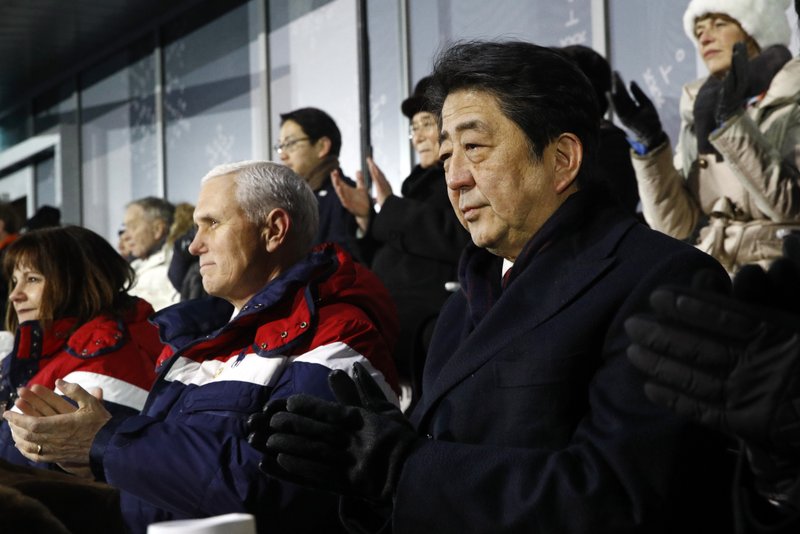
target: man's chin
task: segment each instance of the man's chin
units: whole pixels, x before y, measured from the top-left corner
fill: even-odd
[[[495,246],[496,244],[496,240],[487,238],[488,237],[475,233],[477,234],[471,234],[472,241],[477,247],[485,249],[490,252],[494,253]]]
[[[504,244],[498,238],[475,233],[471,234],[472,242],[478,247],[484,249],[488,252],[496,256],[505,257],[504,253],[505,249]]]

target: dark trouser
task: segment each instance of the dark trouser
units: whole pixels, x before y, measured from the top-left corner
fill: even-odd
[[[30,533],[43,532],[59,534],[70,532],[74,534],[121,534],[125,532],[119,506],[119,493],[107,484],[83,480],[68,474],[41,469],[19,466],[0,460],[0,521],[3,525],[3,531],[18,533]]]

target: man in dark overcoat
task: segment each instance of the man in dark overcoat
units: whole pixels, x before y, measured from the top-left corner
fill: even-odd
[[[708,269],[710,278],[723,287],[730,281],[713,258],[636,222],[590,185],[597,140],[597,103],[587,79],[561,55],[530,43],[464,42],[447,49],[436,61],[430,95],[440,116],[440,148],[451,204],[473,240],[459,262],[461,289],[447,301],[437,322],[423,376],[423,395],[408,421],[382,400],[364,372],[356,369],[354,382],[340,372],[328,377],[338,404],[299,395],[268,406],[263,417],[254,417],[254,439],[266,451],[261,467],[267,473],[342,494],[341,517],[355,531],[410,533],[631,533],[728,531],[731,458],[715,436],[646,400],[642,376],[624,356],[629,341],[622,323],[635,311],[645,308],[652,289],[663,284],[687,284],[698,269]]]

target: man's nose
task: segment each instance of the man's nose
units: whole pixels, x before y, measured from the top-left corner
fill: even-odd
[[[445,169],[445,175],[448,188],[456,190],[472,186],[474,182],[468,162],[464,154],[454,152],[448,160]]]
[[[188,250],[190,254],[197,256],[201,253],[200,231],[197,231],[194,237],[189,245]]]

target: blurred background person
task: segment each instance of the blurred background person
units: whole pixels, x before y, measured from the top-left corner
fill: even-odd
[[[731,292],[710,284],[704,274],[698,274],[691,289],[664,287],[652,294],[650,313],[632,315],[625,323],[631,342],[628,359],[648,377],[645,392],[651,401],[721,432],[738,442],[739,458],[733,494],[737,532],[786,534],[800,531],[800,409],[800,305],[800,233],[790,233],[783,241],[783,257],[773,262],[767,271],[756,265],[746,265],[735,275]],[[797,69],[800,61],[796,58],[784,67]],[[795,10],[800,17],[800,0],[794,0]]]
[[[188,249],[196,234],[196,230],[193,220],[194,206],[189,203],[181,203],[176,206],[175,217],[167,239],[167,246],[172,246],[172,255],[168,270],[168,277],[174,288],[179,292],[181,301],[197,298],[207,295],[202,285],[202,278],[200,272],[199,258],[191,254]]]
[[[60,226],[61,222],[61,210],[55,207],[47,205],[43,205],[28,219],[27,219],[22,227],[22,232],[26,232],[43,228],[54,227]]]
[[[126,261],[131,262],[136,259],[131,254],[127,242],[124,237],[125,229],[124,224],[120,226],[117,232],[117,241],[116,250]]]
[[[792,60],[787,48],[791,34],[785,13],[790,0],[691,0],[682,19],[686,33],[694,41],[710,75],[685,86],[680,100],[681,130],[674,156],[654,105],[634,82],[630,86],[633,99],[617,74],[611,96],[615,112],[635,138],[633,159],[645,219],[652,227],[677,238],[694,241],[699,248],[715,257],[732,274],[742,265],[757,262],[764,266],[781,255],[781,240],[787,231],[800,228],[800,109],[800,65]]]
[[[334,190],[330,175],[332,171],[339,170],[339,156],[342,143],[340,130],[330,115],[320,109],[308,107],[294,110],[280,115],[281,124],[279,142],[274,147],[282,163],[306,180],[317,198],[319,213],[319,231],[314,241],[315,245],[324,242],[334,242],[343,246],[351,253],[355,253],[356,223],[353,215],[344,208]],[[351,186],[353,182],[347,179]]]
[[[150,304],[127,293],[134,279],[132,268],[102,237],[88,229],[71,226],[27,232],[9,246],[3,259],[2,268],[4,275],[11,281],[6,326],[16,337],[13,351],[3,361],[0,370],[0,405],[27,413],[51,415],[37,403],[27,402],[29,389],[39,386],[54,388],[57,378],[78,383],[87,389],[100,388],[105,406],[116,418],[138,413],[155,378],[155,362],[162,348],[156,327],[146,320],[154,312]],[[0,422],[0,458],[19,464],[32,464],[15,449],[7,421]]]
[[[167,273],[172,254],[172,248],[165,242],[173,222],[175,207],[164,199],[153,197],[145,197],[128,203],[124,217],[124,231],[122,238],[128,253],[135,258],[131,263],[137,278],[129,292],[148,301],[156,311],[179,301],[179,294],[170,281]]]
[[[402,184],[401,197],[393,194],[392,188],[381,169],[368,157],[368,163],[375,194],[374,207],[361,172],[356,172],[357,186],[350,186],[336,169],[332,174],[334,187],[344,207],[354,215],[364,236],[358,240],[359,253],[388,288],[398,308],[401,330],[395,354],[395,360],[401,381],[410,386],[412,395],[407,399],[411,403],[420,396],[422,370],[433,329],[441,307],[450,293],[445,287],[446,282],[457,280],[457,266],[461,251],[470,240],[469,234],[460,223],[449,201],[443,168],[439,160],[439,132],[437,118],[424,94],[431,80],[426,77],[418,82],[412,95],[401,103],[401,111],[411,121],[409,137],[418,156],[419,162]]]
[[[635,173],[630,159],[630,146],[626,139],[625,132],[605,117],[609,106],[607,96],[612,84],[612,70],[607,60],[593,49],[583,45],[573,45],[556,49],[572,60],[588,78],[595,92],[599,106],[600,116],[599,148],[597,156],[598,160],[595,173],[592,178],[606,189],[627,213],[641,218],[638,189]]]
[[[172,221],[166,239],[166,245],[173,246],[178,239],[189,231],[194,227],[193,215],[194,211],[194,205],[187,202],[183,202],[175,205]]]

